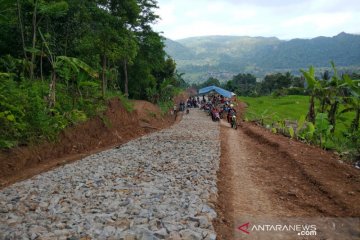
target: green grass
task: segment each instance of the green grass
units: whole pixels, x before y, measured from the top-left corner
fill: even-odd
[[[160,103],[158,104],[160,108],[161,112],[161,115],[164,116],[171,110],[174,105],[174,103],[173,102],[169,100],[169,101],[162,102],[158,102]]]
[[[263,120],[264,125],[270,125],[280,120],[284,120],[297,121],[302,115],[306,115],[308,111],[309,101],[310,96],[304,96],[290,95],[292,96],[274,97],[270,96],[254,97],[239,97],[240,101],[245,102],[248,106],[245,116],[246,119],[251,120],[256,120],[260,121]],[[351,122],[354,119],[355,113],[353,112],[343,114],[337,118],[337,123],[335,133],[337,140],[336,142],[330,142],[328,147],[340,150],[346,148],[345,144],[349,141],[345,138],[343,133],[347,132],[350,126]],[[317,105],[315,108],[317,109]]]
[[[306,115],[308,111],[309,103],[309,96],[289,95],[291,96],[275,97],[270,96],[254,97],[239,97],[239,99],[247,104],[248,108],[245,117],[250,120],[259,120],[264,117],[264,124],[270,124],[274,122],[274,121],[283,120],[297,121],[302,115]],[[349,127],[353,118],[354,118],[355,114],[354,112],[347,112],[349,113],[342,114],[340,118],[337,119],[337,123],[336,128],[339,131],[346,131]],[[315,108],[317,109],[317,105]]]
[[[270,124],[275,121],[284,119],[291,120],[295,121],[299,119],[301,115],[306,115],[308,107],[309,100],[309,96],[289,96],[279,97],[275,98],[271,96],[265,96],[261,97],[239,97],[239,99],[247,104],[248,106],[245,117],[251,120],[258,120],[264,117],[264,124]]]

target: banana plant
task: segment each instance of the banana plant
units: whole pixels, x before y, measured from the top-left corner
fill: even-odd
[[[346,92],[346,88],[344,86],[344,81],[343,77],[339,77],[337,70],[333,61],[332,60],[331,64],[334,74],[331,78],[330,82],[327,84],[326,91],[326,96],[329,102],[330,108],[328,111],[328,118],[329,122],[333,127],[331,131],[332,132],[336,131],[335,130],[336,124],[336,117],[338,113],[338,110],[342,101],[346,95],[345,92]]]
[[[302,140],[305,140],[310,142],[313,141],[314,136],[315,132],[315,125],[313,123],[309,122],[305,122],[305,125],[306,127],[302,129],[298,132],[297,137]]]
[[[295,130],[295,132],[297,136],[298,136],[300,132],[303,128],[306,122],[306,117],[303,115],[302,114],[297,122],[296,132]]]
[[[172,83],[172,79],[165,79],[160,85],[160,97],[162,101],[166,101],[168,99],[173,96],[174,92],[174,87]]]
[[[316,116],[315,109],[315,99],[317,95],[321,94],[322,90],[323,90],[321,85],[319,81],[316,80],[315,75],[315,70],[313,66],[311,66],[308,72],[304,70],[300,69],[300,70],[305,78],[307,84],[307,88],[310,92],[310,100],[309,109],[307,115],[307,120],[310,122],[315,123],[315,114]]]
[[[345,109],[340,112],[340,114],[353,111],[355,112],[355,117],[352,122],[351,127],[351,131],[353,132],[358,130],[359,128],[360,114],[360,80],[353,80],[347,75],[343,75],[344,83],[340,86],[343,87],[347,87],[350,93],[350,96],[344,97],[344,101],[346,106]]]
[[[295,133],[294,128],[290,126],[288,129],[287,129],[291,139],[293,139],[295,137]]]
[[[55,106],[56,100],[56,88],[57,74],[61,68],[66,67],[70,68],[73,72],[78,73],[79,73],[80,69],[87,73],[87,74],[93,78],[98,78],[98,73],[94,70],[88,65],[84,62],[77,58],[70,57],[64,56],[55,56],[50,49],[48,44],[43,35],[40,29],[39,28],[39,33],[43,41],[45,47],[48,52],[47,56],[52,68],[51,79],[51,81],[49,87],[49,95],[48,100],[49,104],[49,108],[53,108]]]
[[[331,134],[331,129],[332,131],[333,127],[329,122],[327,115],[324,113],[320,113],[318,114],[317,114],[315,122],[315,134],[317,138],[316,140],[319,140],[320,146],[321,147],[323,147],[326,142],[329,138]]]

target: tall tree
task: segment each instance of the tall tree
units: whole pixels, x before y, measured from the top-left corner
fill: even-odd
[[[57,17],[62,15],[66,13],[68,6],[67,2],[63,1],[45,0],[32,0],[31,4],[32,8],[32,14],[31,12],[32,17],[31,24],[32,33],[31,40],[31,46],[30,50],[31,54],[30,67],[30,79],[34,79],[35,59],[37,51],[36,49],[37,41],[37,35],[39,26],[43,19],[51,17]]]

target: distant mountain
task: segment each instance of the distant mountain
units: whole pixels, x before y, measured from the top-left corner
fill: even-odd
[[[166,43],[166,49],[168,54],[174,57],[176,56],[177,59],[193,59],[196,57],[192,50],[179,43],[175,41],[169,40],[171,39],[166,39],[165,45]]]
[[[360,35],[341,33],[333,37],[319,37],[311,39],[293,39],[288,41],[280,40],[274,37],[254,37],[232,36],[215,36],[195,37],[174,41],[167,39],[165,43],[167,53],[176,60],[179,71],[187,73],[184,75],[189,82],[199,82],[205,80],[211,76],[219,78],[221,80],[228,80],[234,75],[241,72],[245,72],[254,74],[258,77],[262,77],[267,73],[279,71],[279,72],[288,71],[298,74],[300,68],[307,68],[311,65],[320,68],[326,68],[330,66],[330,61],[333,60],[339,68],[360,69]]]

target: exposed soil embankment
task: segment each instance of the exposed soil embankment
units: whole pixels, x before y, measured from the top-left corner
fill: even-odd
[[[108,102],[108,109],[100,116],[95,117],[86,122],[67,129],[61,134],[57,142],[45,143],[35,146],[23,147],[0,153],[0,188],[20,180],[25,179],[53,168],[84,157],[88,155],[126,142],[130,140],[156,130],[165,128],[171,125],[174,121],[173,116],[167,115],[163,117],[158,107],[146,101],[134,101],[135,110],[129,114],[118,99],[114,99]]]

